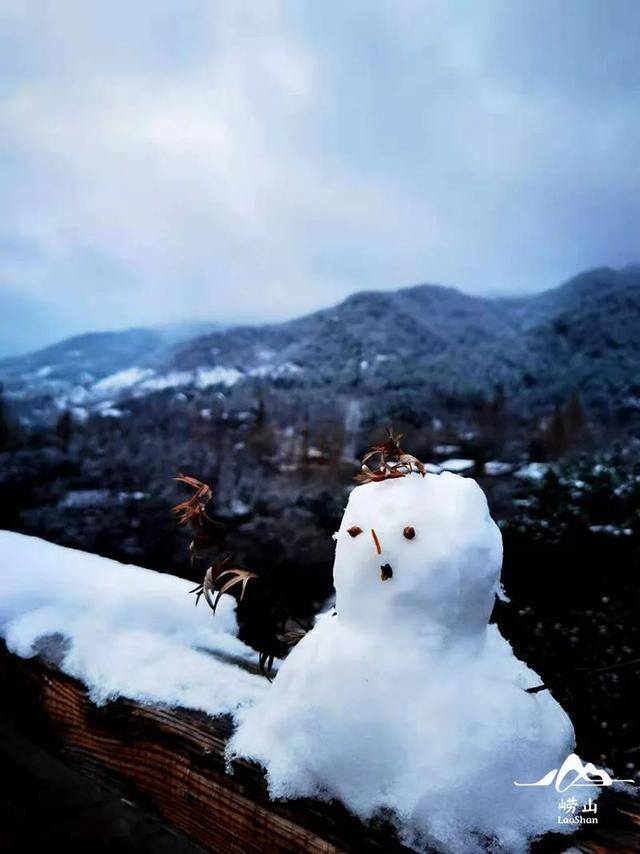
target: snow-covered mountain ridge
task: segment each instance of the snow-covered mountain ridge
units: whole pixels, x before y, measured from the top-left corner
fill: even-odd
[[[153,329],[83,335],[30,355],[0,362],[0,382],[22,415],[37,420],[75,406],[90,411],[112,411],[124,400],[169,390],[227,390],[245,383],[290,387],[303,396],[313,396],[330,386],[337,392],[366,398],[389,392],[413,394],[418,387],[425,398],[441,395],[464,397],[490,392],[500,382],[513,397],[533,406],[548,405],[549,400],[566,398],[577,387],[588,404],[598,407],[639,395],[636,379],[640,363],[640,267],[617,270],[603,268],[589,271],[546,293],[517,298],[473,297],[451,288],[425,284],[390,292],[360,292],[338,305],[285,323],[217,329],[204,335],[185,334],[171,338]]]

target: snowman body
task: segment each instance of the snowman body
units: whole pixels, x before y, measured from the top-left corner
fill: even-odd
[[[503,850],[525,850],[530,839],[548,830],[568,829],[557,824],[559,794],[552,788],[518,788],[515,780],[536,780],[560,765],[574,747],[574,732],[569,718],[547,690],[531,695],[525,690],[540,683],[539,677],[514,656],[510,646],[488,622],[499,585],[502,556],[501,533],[489,515],[485,494],[473,480],[447,473],[422,477],[418,473],[354,488],[336,538],[334,573],[336,612],[323,615],[284,662],[271,690],[258,705],[246,711],[229,748],[232,755],[249,757],[264,765],[273,797],[337,797],[364,819],[383,812],[396,820],[404,842],[419,849],[431,846],[445,851],[482,851],[490,843]]]

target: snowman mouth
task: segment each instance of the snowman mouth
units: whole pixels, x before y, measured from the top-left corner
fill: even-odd
[[[387,581],[392,578],[393,574],[392,567],[387,563],[380,566],[380,577],[382,582]]]
[[[380,577],[383,582],[391,579],[393,575],[393,571],[391,565],[387,563],[380,566]],[[382,555],[382,547],[378,536],[374,528],[372,528],[371,533],[377,554]]]

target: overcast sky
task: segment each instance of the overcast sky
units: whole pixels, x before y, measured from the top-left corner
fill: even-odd
[[[334,0],[286,3],[200,0],[0,0],[0,353],[29,349],[72,333],[198,317],[226,321],[284,318],[336,302],[355,290],[398,287],[424,281],[451,284],[473,293],[516,293],[548,288],[584,268],[606,264],[619,267],[640,258],[640,2],[619,0],[527,0],[423,2]]]

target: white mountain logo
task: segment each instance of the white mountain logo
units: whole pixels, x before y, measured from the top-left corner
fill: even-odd
[[[575,786],[611,786],[614,782],[635,783],[635,780],[620,780],[613,778],[603,769],[599,769],[590,762],[584,764],[576,754],[570,754],[565,760],[560,768],[551,770],[538,781],[525,783],[519,782],[513,782],[516,787],[537,787],[554,785],[557,792],[562,793]]]

